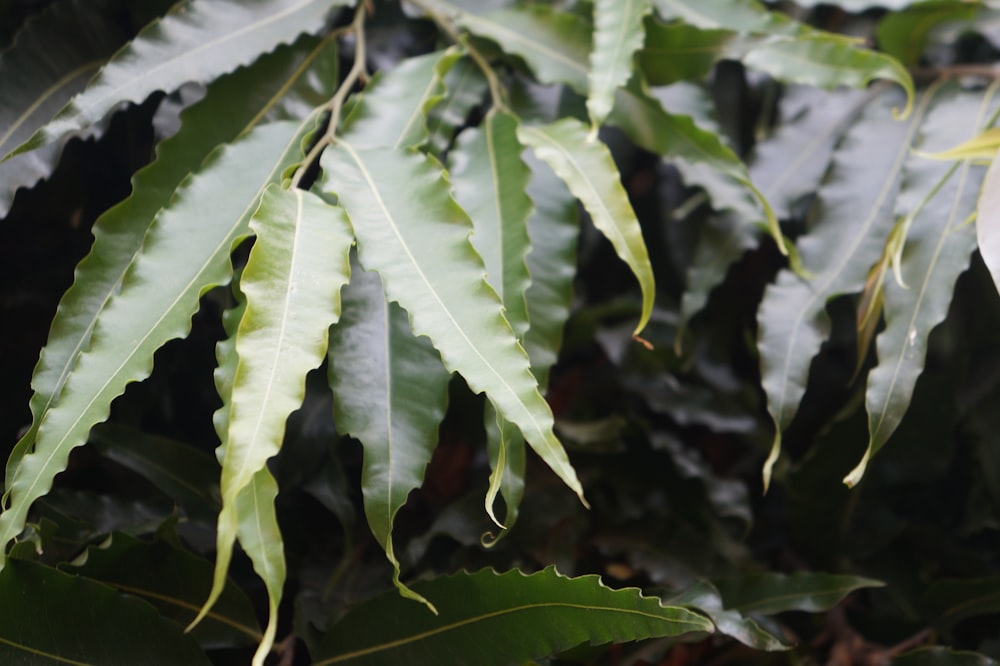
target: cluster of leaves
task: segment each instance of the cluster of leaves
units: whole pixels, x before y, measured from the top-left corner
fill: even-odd
[[[89,145],[135,151],[131,195],[93,206],[92,244],[58,303],[31,384],[31,421],[9,453],[0,518],[0,585],[24,606],[0,623],[1,651],[62,661],[146,661],[149,644],[170,644],[164,663],[198,663],[249,643],[262,665],[280,633],[287,662],[301,639],[314,662],[504,663],[653,637],[652,654],[688,650],[676,639],[718,634],[696,648],[780,651],[816,630],[773,616],[788,611],[825,611],[853,590],[880,585],[869,577],[809,572],[821,566],[892,579],[884,554],[901,548],[903,529],[866,548],[838,542],[860,514],[846,497],[897,510],[834,485],[829,506],[815,508],[813,484],[860,480],[872,455],[904,424],[930,345],[977,243],[992,267],[989,197],[972,225],[991,145],[988,129],[1000,108],[983,55],[962,53],[969,30],[987,54],[994,13],[976,2],[934,2],[846,17],[876,34],[883,52],[817,27],[821,11],[793,17],[747,0],[645,0],[539,4],[414,1],[403,6],[334,0],[189,0],[178,4],[56,1],[26,19],[0,59],[0,211],[11,225],[45,210],[39,198]],[[916,643],[898,639],[932,624],[961,647],[990,648],[948,632],[963,619],[995,612],[991,582],[942,582],[922,596],[907,588],[903,620],[885,632],[898,655]],[[844,446],[833,463],[778,458],[783,445],[821,459],[828,436],[869,443],[842,474]],[[989,382],[938,427],[980,424]],[[767,508],[790,510],[798,529],[768,546]],[[530,447],[560,482],[525,493]],[[747,572],[791,552],[814,564],[795,574]],[[789,498],[748,499],[768,439],[762,486],[777,478]],[[855,636],[840,607],[828,616],[831,653]],[[216,352],[189,375],[171,368],[198,344]],[[487,566],[522,571],[458,573],[405,585],[401,576]],[[546,564],[570,573],[600,573],[645,589],[612,590],[591,575],[565,579]],[[952,396],[970,380],[956,368],[931,394]],[[245,592],[255,587],[248,564],[262,583],[263,631]],[[151,409],[181,440],[145,434]],[[190,432],[175,424],[186,405],[202,416],[221,405]],[[156,132],[142,140],[114,127],[120,118]],[[111,617],[128,621],[127,640],[111,640]],[[1000,497],[986,464],[979,494]],[[987,577],[993,562],[978,561],[960,573]],[[956,657],[932,650],[913,654],[915,662]],[[79,617],[78,603],[99,604],[106,612]],[[371,537],[386,558],[361,558]],[[579,450],[572,466],[555,430]],[[164,402],[162,381],[184,395]],[[995,528],[982,515],[970,533]]]

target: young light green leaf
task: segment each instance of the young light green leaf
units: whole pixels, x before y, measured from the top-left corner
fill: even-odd
[[[222,509],[218,518],[216,575],[213,590],[195,624],[207,612],[223,588],[235,539],[251,538],[261,550],[261,558],[253,558],[259,574],[275,576],[266,579],[273,612],[256,660],[262,660],[273,638],[284,570],[280,555],[267,552],[267,533],[278,533],[273,516],[273,496],[278,492],[265,464],[280,448],[288,415],[303,403],[306,373],[320,365],[327,351],[328,328],[340,315],[340,290],[350,275],[348,255],[352,240],[350,225],[342,209],[328,205],[316,196],[298,189],[286,190],[275,184],[266,190],[248,226],[257,236],[239,284],[248,305],[236,333],[235,348],[238,360],[233,377],[226,436],[220,448]],[[262,516],[273,525],[240,520],[240,516]],[[282,566],[275,570],[276,556]]]
[[[522,57],[541,83],[565,83],[581,94],[588,93],[588,69],[586,65],[591,51],[592,28],[576,15],[544,5],[530,5],[476,15],[452,8],[456,23],[475,35],[495,41],[506,53]],[[447,4],[435,0],[435,4]]]
[[[422,485],[425,469],[437,444],[437,430],[447,408],[449,375],[436,351],[426,338],[413,336],[405,311],[398,304],[387,302],[378,274],[354,268],[350,284],[344,289],[342,319],[331,328],[329,355],[329,382],[334,395],[334,418],[338,431],[358,439],[364,448],[361,484],[368,524],[394,569],[393,581],[402,595],[429,605],[429,603],[400,582],[400,566],[393,547],[392,532],[395,517],[412,490]]]
[[[24,560],[10,560],[0,574],[0,595],[7,600],[18,599],[19,604],[7,603],[0,612],[0,662],[8,664],[88,664],[107,663],[112,645],[115,662],[124,663],[150,663],[151,646],[155,646],[158,662],[209,666],[210,661],[191,636],[185,635],[177,624],[161,617],[150,604],[134,596],[120,594],[112,588],[80,576],[73,576],[45,566]]]
[[[726,607],[738,610],[743,613],[772,614],[793,610],[815,612],[827,610],[837,604],[848,594],[859,589],[884,586],[881,581],[855,576],[808,572],[795,573],[790,575],[769,572],[724,579],[715,581]]]
[[[122,533],[114,533],[109,544],[88,548],[85,559],[73,565],[72,572],[108,585],[122,592],[143,598],[158,609],[162,615],[184,626],[193,618],[211,585],[213,566],[211,562],[175,547],[164,541],[148,543]],[[208,649],[256,644],[262,637],[251,602],[237,585],[230,582],[213,612],[191,634],[203,648]],[[176,585],[177,580],[187,581],[184,586]]]
[[[594,5],[594,46],[590,55],[589,90],[587,105],[593,125],[598,127],[612,110],[615,90],[626,83],[632,75],[634,54],[644,44],[644,18],[653,10],[649,0],[597,0]]]
[[[255,62],[215,81],[208,88],[204,98],[181,114],[183,130],[158,145],[156,159],[132,178],[133,194],[100,216],[93,227],[94,243],[89,254],[77,265],[75,282],[62,297],[32,379],[33,394],[30,405],[33,416],[32,424],[16,445],[7,464],[6,488],[10,488],[12,476],[20,458],[33,445],[39,424],[61,391],[80,354],[87,348],[93,328],[107,303],[120,288],[124,275],[142,246],[147,231],[158,211],[166,205],[183,179],[198,168],[215,146],[234,140],[264,120],[285,115],[283,104],[300,104],[313,95],[329,96],[338,79],[328,68],[336,59],[335,42],[303,38],[293,46],[280,48]]]
[[[904,166],[903,183],[896,205],[896,217],[905,221],[908,228],[899,269],[904,286],[891,279],[884,284],[884,304],[885,328],[877,339],[878,364],[869,374],[866,395],[869,429],[869,444],[861,463],[843,479],[849,485],[855,485],[861,478],[870,459],[886,442],[899,424],[909,405],[917,379],[923,371],[929,333],[946,316],[957,277],[965,271],[976,245],[976,231],[966,222],[975,210],[985,167],[974,166],[967,161],[959,165],[924,159],[914,154]],[[920,144],[952,145],[969,134],[969,123],[973,123],[973,132],[987,122],[997,105],[995,85],[989,93],[952,91],[935,103],[921,129]]]
[[[618,255],[629,267],[639,282],[642,293],[642,312],[633,334],[638,335],[645,326],[651,314],[655,295],[655,285],[651,265],[638,221],[632,208],[609,150],[602,142],[588,139],[587,127],[571,117],[554,123],[536,127],[521,126],[518,130],[520,140],[533,148],[537,157],[548,164],[582,203],[598,229],[610,240]]]
[[[428,139],[427,144],[433,154],[440,156],[449,148],[457,131],[464,126],[472,110],[481,103],[488,90],[488,83],[481,71],[469,57],[463,57],[456,62],[444,77],[444,84],[446,92],[444,98],[428,112],[427,119]]]
[[[483,263],[467,238],[472,225],[464,211],[450,197],[448,184],[438,164],[423,155],[383,149],[358,151],[345,142],[337,142],[322,156],[324,172],[323,191],[337,195],[351,218],[357,238],[360,264],[380,273],[388,299],[401,303],[409,314],[414,333],[428,336],[440,353],[447,369],[461,373],[474,392],[485,392],[500,413],[519,427],[528,442],[553,470],[582,499],[582,488],[563,448],[553,433],[553,417],[529,369],[528,360],[503,313],[496,293],[483,278]]]
[[[1000,148],[1000,128],[995,127],[984,130],[976,136],[947,149],[935,152],[920,151],[920,155],[928,159],[947,160],[959,160],[970,159],[993,160]]]
[[[473,574],[461,573],[414,584],[414,588],[437,603],[442,613],[436,617],[404,603],[396,595],[383,595],[354,608],[332,626],[314,656],[316,666],[344,663],[359,664],[385,664],[416,663],[497,665],[530,662],[585,643],[597,645],[715,630],[712,622],[704,616],[679,607],[664,606],[659,599],[643,596],[637,588],[613,590],[603,585],[597,576],[566,578],[551,568],[529,575],[516,571],[500,574],[488,569]],[[387,617],[395,618],[390,624],[383,621]]]
[[[332,4],[345,4],[344,0],[259,0],[249,3],[232,0],[191,0],[148,26],[105,65],[84,91],[77,95],[48,123],[36,132],[14,152],[19,153],[56,141],[64,134],[82,129],[100,120],[117,104],[126,101],[138,103],[157,90],[172,90],[189,81],[207,82],[250,62],[282,43],[289,43],[302,33],[321,30]]]
[[[12,47],[0,54],[0,81],[4,81],[4,94],[0,101],[0,155],[6,155],[24,141],[79,91],[126,37],[104,14],[80,3],[65,0],[50,5],[38,15],[30,18],[19,32]],[[0,219],[8,213],[16,188],[31,186],[50,174],[62,148],[55,147],[49,150],[36,151],[9,164],[0,164]],[[60,48],[51,48],[57,42]]]
[[[861,292],[870,268],[881,256],[885,240],[893,224],[893,209],[903,163],[933,95],[932,91],[922,95],[917,111],[907,123],[894,120],[886,107],[892,96],[884,95],[868,106],[835,152],[831,169],[817,195],[818,201],[812,228],[797,244],[808,280],[789,270],[781,272],[775,282],[767,288],[758,315],[758,348],[760,355],[762,383],[768,398],[768,408],[775,425],[775,440],[763,471],[765,486],[769,483],[772,468],[780,453],[781,434],[791,421],[804,392],[810,365],[830,327],[825,309],[827,301],[839,294]]]
[[[912,78],[907,70],[895,59],[887,55],[859,47],[853,42],[839,35],[815,32],[791,37],[778,37],[761,42],[749,50],[742,58],[745,65],[764,72],[780,80],[826,88],[833,88],[842,85],[861,89],[875,79],[885,79],[899,84],[907,94],[906,104],[898,117],[906,118],[912,109],[915,92]]]
[[[302,158],[301,140],[312,124],[297,129],[293,123],[275,123],[256,129],[237,142],[213,152],[199,172],[188,178],[175,194],[170,205],[158,214],[137,255],[122,280],[120,292],[107,304],[91,336],[87,351],[81,355],[39,428],[33,450],[20,458],[7,489],[10,505],[0,516],[0,544],[6,544],[22,531],[30,503],[48,491],[56,474],[65,468],[70,451],[84,442],[92,426],[107,418],[112,400],[123,392],[127,384],[149,375],[155,351],[168,341],[188,334],[191,317],[199,308],[199,298],[205,291],[230,280],[229,253],[234,245],[249,234],[247,224],[267,183],[276,180],[284,169]],[[6,557],[0,548],[0,564]]]
[[[500,296],[506,316],[518,340],[522,342],[529,325],[525,294],[531,280],[526,263],[529,246],[527,222],[532,212],[532,203],[526,192],[530,171],[521,158],[522,147],[517,138],[517,119],[510,114],[490,111],[480,128],[463,132],[449,157],[455,199],[470,215],[473,225],[472,244],[484,260],[487,280]],[[513,523],[523,489],[524,443],[514,428],[488,406],[485,414],[488,448],[492,470],[486,504],[486,511],[499,527],[508,529]],[[503,523],[496,518],[493,507],[495,499],[502,490],[509,518]]]
[[[450,49],[403,60],[386,73],[379,72],[372,78],[361,97],[360,101],[345,120],[341,132],[342,136],[353,145],[366,148],[381,147],[405,148],[422,144],[428,137],[426,122],[428,112],[442,97],[445,91],[443,79],[460,55],[457,50]]]
[[[689,116],[668,114],[659,102],[634,86],[618,91],[615,109],[610,122],[623,129],[635,143],[650,151],[670,158],[708,167],[714,174],[722,174],[725,180],[747,189],[755,198],[762,210],[771,234],[780,250],[786,252],[783,237],[776,217],[767,199],[750,179],[745,166],[736,154],[714,133],[697,126]]]

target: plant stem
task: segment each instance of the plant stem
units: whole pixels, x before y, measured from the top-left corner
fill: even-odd
[[[291,188],[297,188],[309,167],[317,161],[322,152],[333,140],[338,127],[344,102],[356,83],[365,77],[366,44],[364,29],[364,23],[368,6],[367,0],[362,0],[357,6],[350,30],[355,36],[355,51],[352,67],[331,99],[317,111],[330,111],[330,116],[323,134],[315,143],[293,176],[291,183]]]

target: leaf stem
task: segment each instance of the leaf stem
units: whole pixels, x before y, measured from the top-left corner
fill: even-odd
[[[358,81],[366,78],[366,45],[364,23],[369,7],[368,0],[362,0],[357,6],[349,31],[355,35],[355,51],[352,67],[331,99],[317,110],[321,112],[328,111],[330,115],[325,132],[315,143],[293,176],[291,182],[291,188],[298,188],[309,167],[317,161],[321,153],[333,140],[339,124],[344,102]]]
[[[486,78],[488,83],[494,108],[500,111],[507,111],[508,107],[506,103],[502,85],[496,72],[479,50],[474,47],[469,40],[467,35],[461,33],[453,21],[437,10],[420,0],[411,0],[412,3],[428,14],[438,27],[456,43],[461,45]]]

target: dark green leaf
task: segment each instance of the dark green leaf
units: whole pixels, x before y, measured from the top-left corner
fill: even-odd
[[[859,589],[884,586],[881,581],[854,576],[807,572],[802,572],[788,575],[773,573],[748,574],[738,577],[714,581],[721,594],[725,607],[738,610],[743,613],[773,614],[793,610],[815,612],[827,610],[837,604],[848,594]]]

